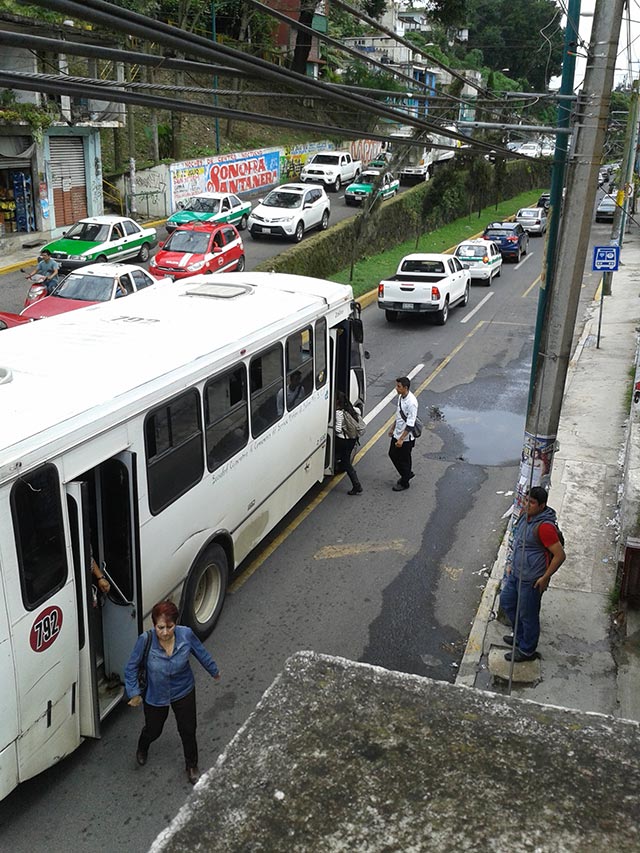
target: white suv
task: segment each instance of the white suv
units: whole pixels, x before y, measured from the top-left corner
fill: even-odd
[[[326,230],[329,222],[330,208],[330,201],[323,187],[314,185],[292,183],[282,185],[275,189],[252,210],[248,220],[248,228],[252,238],[258,239],[265,235],[274,236],[283,236],[297,242],[301,241],[305,232],[314,228]]]

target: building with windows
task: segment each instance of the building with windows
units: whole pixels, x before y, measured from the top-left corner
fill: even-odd
[[[0,113],[0,245],[6,252],[27,243],[36,245],[61,234],[62,230],[80,218],[103,213],[100,128],[124,125],[123,106],[111,102],[40,93],[16,88],[5,92]],[[74,58],[73,63],[62,53],[41,53],[26,48],[4,45],[0,57],[0,69],[26,76],[43,72],[51,73],[52,65],[62,73],[77,73],[89,77],[99,77],[97,60]],[[89,31],[71,30],[69,26],[43,25],[31,18],[22,18],[0,12],[0,27],[6,32],[33,34],[91,42],[98,38]]]

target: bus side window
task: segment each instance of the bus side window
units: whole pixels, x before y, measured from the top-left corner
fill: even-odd
[[[302,403],[312,392],[314,387],[313,353],[312,328],[307,327],[289,336],[286,341],[287,399],[287,409],[291,410]]]
[[[282,348],[279,343],[275,346],[256,356],[250,361],[250,371],[251,426],[253,437],[257,437],[283,416],[283,382]]]
[[[63,586],[67,577],[67,568],[59,478],[56,467],[50,463],[22,476],[14,485],[11,492],[11,508],[19,567],[23,602],[26,609],[31,610],[37,607]]]
[[[197,389],[190,389],[167,403],[150,412],[145,421],[145,441],[149,498],[149,506],[152,514],[157,514],[199,482],[203,475],[204,468],[200,398]]]
[[[315,382],[316,388],[322,387],[326,384],[327,378],[327,353],[326,349],[327,333],[327,324],[326,319],[322,318],[316,322],[315,339]]]
[[[207,382],[204,393],[207,463],[209,470],[213,471],[219,467],[247,444],[249,435],[246,369],[244,364],[239,364],[226,373]]]

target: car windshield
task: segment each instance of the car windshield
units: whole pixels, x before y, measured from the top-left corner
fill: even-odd
[[[378,177],[377,173],[365,172],[360,175],[360,176],[357,182],[361,184],[369,185],[373,185]]]
[[[410,259],[403,262],[401,269],[402,272],[408,272],[432,274],[441,274],[445,272],[443,261],[433,260]]]
[[[53,292],[55,296],[61,298],[95,302],[109,301],[112,295],[114,280],[113,276],[100,276],[84,274],[80,271],[68,275]]]
[[[536,209],[524,209],[519,211],[518,218],[537,218],[539,215],[539,211]]]
[[[221,200],[217,198],[210,198],[194,197],[184,202],[182,208],[185,210],[195,212],[215,214],[219,212],[220,204]]]
[[[163,248],[167,251],[180,252],[186,252],[198,254],[202,254],[206,253],[210,238],[209,234],[204,232],[176,230],[166,242]]]
[[[334,155],[325,155],[319,154],[314,157],[312,163],[314,165],[336,165],[340,162],[338,156]]]
[[[263,205],[267,207],[272,207],[290,209],[300,207],[302,203],[302,194],[293,192],[281,191],[273,191],[264,200]]]
[[[483,245],[466,244],[458,247],[455,254],[462,258],[482,258],[487,254],[487,250]]]
[[[109,236],[109,226],[105,224],[82,222],[78,222],[71,227],[66,233],[65,238],[88,242],[105,242]]]
[[[510,236],[514,233],[511,229],[501,228],[492,228],[486,230],[485,233],[486,236]]]

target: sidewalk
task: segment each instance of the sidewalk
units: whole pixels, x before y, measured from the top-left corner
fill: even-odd
[[[543,600],[541,616],[540,662],[515,665],[512,695],[543,703],[640,720],[640,618],[637,611],[617,612],[616,623],[623,625],[618,638],[610,628],[618,606],[611,601],[618,559],[623,560],[625,539],[639,514],[640,465],[636,463],[636,448],[640,438],[639,413],[629,412],[628,391],[636,366],[637,328],[640,322],[640,233],[635,226],[623,244],[621,269],[613,277],[612,297],[605,297],[600,346],[596,348],[599,306],[595,301],[587,312],[586,324],[570,365],[558,433],[559,449],[555,456],[549,503],[557,512],[566,541],[567,560],[555,576]],[[507,649],[501,637],[509,631],[495,619],[506,548],[503,542],[479,607],[456,683],[506,694],[508,684],[496,675]]]

